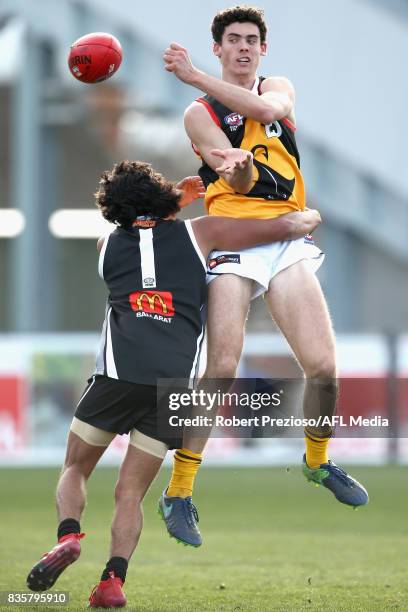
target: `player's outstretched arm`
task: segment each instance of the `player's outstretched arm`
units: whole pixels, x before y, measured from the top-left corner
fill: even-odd
[[[293,240],[312,232],[321,222],[320,213],[316,210],[305,210],[307,211],[289,213],[274,219],[235,219],[212,216],[199,218],[192,221],[194,232],[201,250],[206,258],[212,249],[237,251],[262,244],[285,240]]]
[[[261,86],[262,92],[261,96],[246,89],[209,75],[195,67],[192,63],[187,50],[177,43],[173,42],[165,51],[164,56],[165,70],[172,73],[182,81],[197,88],[216,99],[228,108],[243,115],[264,124],[268,124],[288,116],[292,115],[294,106],[294,87],[288,79],[281,77],[266,79]]]
[[[174,186],[183,193],[179,202],[180,207],[182,208],[188,205],[197,199],[205,197],[205,188],[203,182],[199,176],[188,176],[183,179]]]
[[[236,192],[245,194],[253,187],[252,154],[248,151],[236,148],[231,148],[231,144],[224,132],[215,123],[204,106],[195,101],[186,111],[184,117],[185,129],[191,141],[199,151],[200,155],[210,167],[229,183]]]

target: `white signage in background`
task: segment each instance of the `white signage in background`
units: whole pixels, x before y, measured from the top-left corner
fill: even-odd
[[[0,455],[3,453],[10,454],[16,450],[21,444],[21,437],[18,433],[17,429],[17,425],[15,421],[8,412],[6,412],[0,405]],[[0,381],[0,390],[1,388],[1,379]]]

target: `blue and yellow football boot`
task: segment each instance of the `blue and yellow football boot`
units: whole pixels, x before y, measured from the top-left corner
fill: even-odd
[[[195,547],[199,547],[202,543],[201,535],[198,526],[199,519],[197,510],[192,501],[191,496],[185,498],[179,497],[170,497],[166,495],[166,491],[163,491],[161,498],[159,500],[158,510],[166,525],[169,535],[174,538],[179,542]]]
[[[331,461],[322,464],[316,469],[309,468],[306,462],[306,455],[303,456],[303,473],[307,480],[323,486],[328,489],[333,493],[337,500],[355,508],[367,504],[369,500],[368,494],[365,488],[357,481],[336,465]]]

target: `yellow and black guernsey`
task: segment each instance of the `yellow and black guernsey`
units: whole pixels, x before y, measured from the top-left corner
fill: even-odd
[[[303,178],[300,169],[300,161],[294,133],[296,128],[287,118],[265,125],[232,111],[210,96],[206,95],[196,100],[206,107],[213,120],[225,134],[234,148],[240,148],[251,151],[254,157],[254,168],[253,185],[250,191],[245,195],[235,192],[224,178],[218,176],[204,160],[199,172],[206,188],[205,203],[209,214],[238,218],[273,218],[292,211],[303,210],[305,206],[305,191]],[[254,85],[253,92],[260,94],[260,84],[264,78],[259,76]],[[200,152],[194,147],[197,154]]]

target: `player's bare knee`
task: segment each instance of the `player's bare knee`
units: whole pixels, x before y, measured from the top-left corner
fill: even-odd
[[[81,477],[85,479],[85,480],[89,478],[92,468],[82,462],[72,461],[68,463],[66,462],[63,467],[61,473],[61,478],[69,473],[73,476]]]
[[[235,356],[223,355],[219,355],[216,359],[210,360],[207,364],[205,375],[206,378],[224,378],[226,379],[231,378],[235,378],[239,360]]]
[[[130,483],[124,482],[119,479],[116,484],[114,493],[115,501],[116,505],[123,503],[131,503],[136,506],[141,504],[143,497],[143,492],[133,485],[133,487]]]
[[[81,475],[86,479],[88,479],[92,472],[99,458],[100,454],[94,452],[92,448],[89,453],[79,452],[68,452],[63,466],[61,475],[65,474],[68,471]]]
[[[330,354],[329,356],[318,358],[304,366],[304,371],[307,378],[314,379],[320,379],[324,380],[335,379],[337,376],[337,372],[336,361]]]

